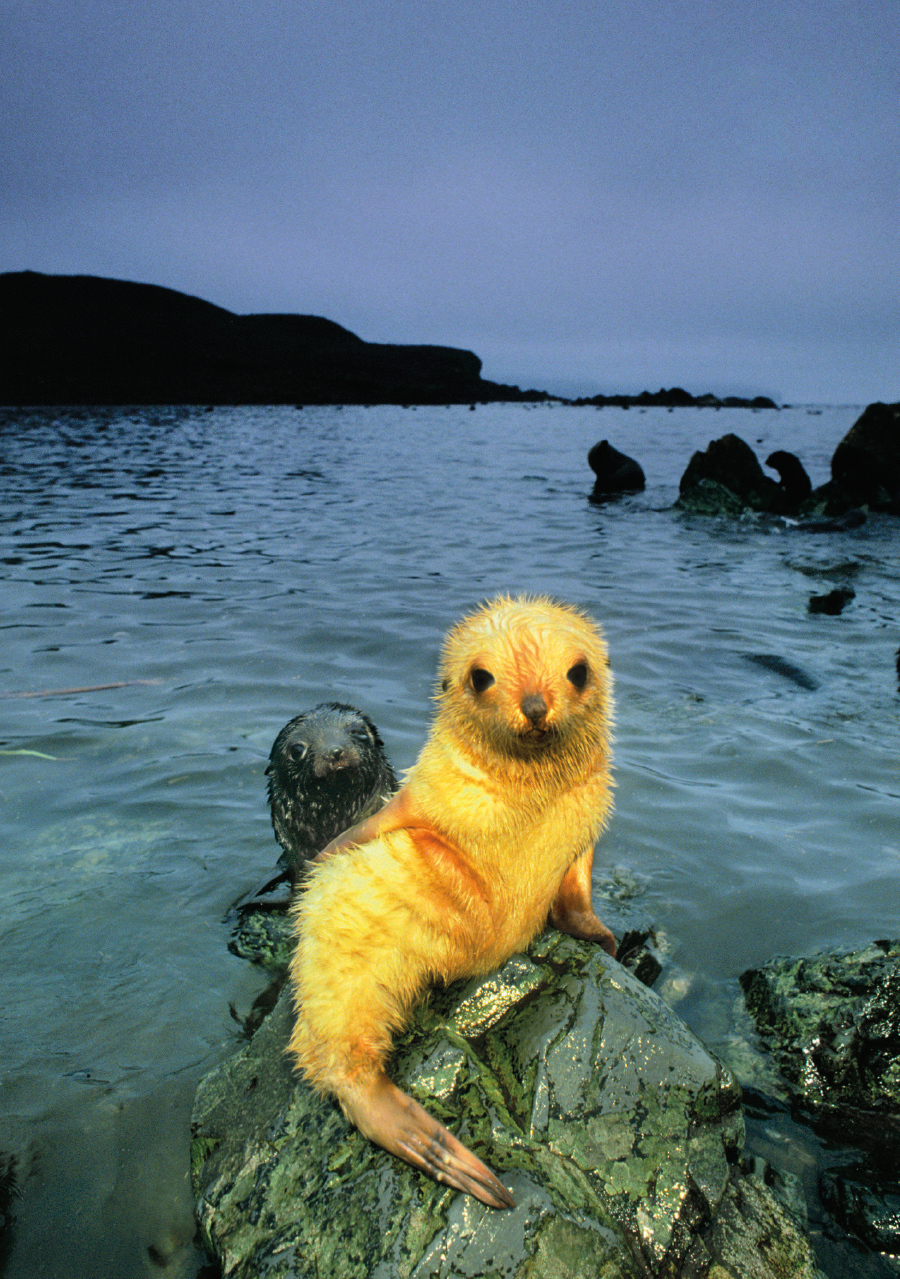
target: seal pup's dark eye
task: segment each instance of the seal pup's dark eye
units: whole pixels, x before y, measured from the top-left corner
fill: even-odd
[[[567,678],[572,685],[579,690],[584,688],[587,682],[588,674],[588,669],[587,664],[583,662],[579,662],[572,666],[567,673]]]
[[[294,743],[289,748],[291,756],[298,761],[302,761],[306,756],[309,750],[309,743]]]
[[[470,675],[470,679],[472,687],[476,693],[482,693],[496,682],[493,675],[488,671],[482,668],[474,668]]]

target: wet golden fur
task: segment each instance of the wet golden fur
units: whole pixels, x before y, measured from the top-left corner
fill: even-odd
[[[322,1092],[335,1092],[348,1115],[366,1132],[366,1121],[352,1101],[359,1086],[382,1072],[394,1033],[404,1025],[410,1007],[429,983],[488,973],[524,947],[545,927],[564,878],[579,859],[585,859],[589,895],[591,851],[611,809],[610,747],[612,692],[606,647],[596,625],[576,609],[540,597],[493,600],[456,625],[447,636],[442,653],[437,709],[430,735],[400,794],[381,813],[354,830],[362,844],[337,841],[338,852],[315,868],[294,909],[298,943],[291,970],[297,1018],[289,1049],[309,1080]],[[547,707],[536,728],[521,708],[536,695]],[[473,671],[490,672],[495,682],[480,691],[473,685]]]

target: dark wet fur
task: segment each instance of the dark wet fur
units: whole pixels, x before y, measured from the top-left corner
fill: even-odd
[[[280,863],[294,883],[303,876],[307,862],[338,834],[381,808],[399,786],[375,724],[364,713],[345,703],[323,703],[291,720],[279,733],[273,745],[268,766],[268,794],[275,836],[284,850]]]

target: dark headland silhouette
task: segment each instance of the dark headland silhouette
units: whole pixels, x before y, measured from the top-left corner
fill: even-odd
[[[201,404],[295,403],[300,404],[427,404],[514,401],[561,401],[561,397],[492,382],[481,377],[481,361],[473,352],[445,346],[368,343],[330,319],[292,314],[238,315],[211,303],[161,286],[88,276],[63,276],[24,271],[0,274],[0,403],[9,405],[194,403]],[[674,405],[776,407],[772,400],[719,400],[713,396],[693,397],[676,387],[672,391],[574,401],[581,404]]]
[[[433,403],[543,398],[481,379],[481,361],[471,352],[447,347],[369,344],[335,322],[314,316],[270,314],[238,315],[211,303],[161,286],[84,276],[54,276],[27,271],[0,275],[0,402],[8,404],[271,403]]]

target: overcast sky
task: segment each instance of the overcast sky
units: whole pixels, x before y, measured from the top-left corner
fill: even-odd
[[[694,392],[770,393],[782,400],[849,403],[900,399],[900,0],[414,0],[0,0],[4,34],[0,160],[0,270],[85,273],[158,283],[206,298],[237,312],[284,311],[326,315],[371,341],[431,342],[475,349],[489,378],[562,392],[635,391],[679,384]]]

